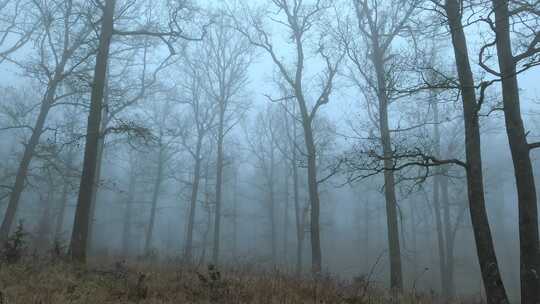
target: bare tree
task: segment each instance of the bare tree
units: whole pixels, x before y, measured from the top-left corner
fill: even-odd
[[[73,228],[70,247],[70,252],[73,259],[78,262],[85,263],[87,250],[88,234],[93,186],[95,182],[97,158],[98,158],[99,130],[101,122],[102,108],[102,103],[106,79],[107,67],[111,41],[113,33],[113,26],[116,0],[106,0],[105,4],[102,8],[103,14],[101,25],[98,51],[96,59],[91,96],[90,112],[88,118],[88,122],[82,174],[78,199]]]
[[[178,139],[181,135],[169,126],[175,125],[175,117],[178,113],[175,109],[173,101],[162,97],[161,94],[156,94],[149,97],[143,110],[145,113],[144,120],[151,125],[148,131],[154,133],[152,137],[153,141],[149,148],[153,155],[156,155],[155,162],[155,171],[152,188],[150,215],[146,232],[144,246],[144,253],[147,257],[151,254],[152,246],[152,241],[156,222],[160,195],[163,189],[163,185],[168,177],[169,165],[173,157],[179,152],[178,146]],[[141,127],[143,133],[146,127]]]
[[[141,28],[129,29],[115,28],[114,23],[116,0],[107,0],[104,5],[100,2],[96,3],[103,13],[101,21],[100,38],[93,79],[90,109],[89,114],[82,174],[71,245],[71,254],[74,260],[85,263],[86,259],[89,224],[91,217],[92,202],[95,185],[101,122],[102,120],[103,100],[106,82],[107,66],[109,57],[111,40],[113,36],[148,37],[162,41],[168,48],[171,55],[175,53],[174,43],[179,39],[186,40],[200,40],[200,38],[187,36],[181,27],[186,16],[191,10],[184,1],[174,2],[168,10],[168,20],[165,27],[161,19],[152,19],[146,20]],[[135,7],[130,3],[119,12],[125,14]]]
[[[361,76],[352,76],[356,79],[360,78],[366,83],[365,87],[373,92],[377,99],[375,122],[379,130],[385,168],[392,167],[393,150],[389,117],[389,105],[398,98],[396,93],[399,79],[399,55],[393,47],[401,36],[410,34],[413,13],[417,12],[422,1],[418,0],[402,1],[390,1],[384,2],[378,1],[354,0],[353,4],[356,15],[357,31],[352,31],[353,35],[360,35],[361,43],[349,37],[343,37],[342,40],[346,47],[348,57],[355,67],[353,72]],[[401,252],[399,240],[397,205],[394,170],[386,169],[384,173],[384,178],[390,262],[391,284],[392,289],[401,290],[403,286]]]
[[[285,189],[287,193],[285,195],[289,196],[289,174],[292,181],[292,191],[295,225],[296,247],[295,275],[300,276],[302,271],[304,242],[306,230],[306,221],[309,210],[309,204],[305,205],[301,204],[301,183],[300,178],[303,173],[301,169],[301,163],[305,163],[303,156],[305,155],[304,151],[301,147],[301,139],[299,139],[298,129],[301,124],[301,119],[298,117],[297,104],[295,100],[290,100],[287,102],[282,103],[282,111],[281,115],[283,122],[280,126],[283,130],[279,131],[280,135],[276,144],[281,155],[287,162],[288,169],[285,170],[287,175]],[[286,96],[287,84],[280,84],[281,89]],[[288,214],[286,205],[284,212]],[[288,233],[288,229],[285,229],[284,233]]]
[[[236,32],[232,27],[228,18],[224,16],[220,16],[207,34],[200,48],[198,64],[203,68],[202,75],[204,82],[203,88],[205,93],[216,106],[217,110],[216,141],[217,148],[215,198],[214,237],[212,259],[214,264],[219,264],[221,230],[224,154],[224,141],[226,136],[237,124],[243,117],[247,109],[246,103],[243,95],[247,81],[247,71],[252,60],[252,52],[249,42]]]
[[[330,7],[331,2],[320,0],[308,4],[301,1],[275,0],[271,2],[273,9],[262,10],[257,14],[250,12],[245,16],[241,16],[248,22],[246,26],[237,18],[237,29],[254,45],[269,55],[281,75],[293,93],[293,96],[284,96],[276,99],[269,97],[272,101],[282,101],[294,98],[298,104],[301,118],[307,157],[308,181],[310,202],[312,270],[313,275],[319,275],[322,269],[322,259],[319,221],[320,215],[319,180],[317,176],[317,151],[313,131],[313,123],[321,107],[329,102],[339,64],[343,56],[327,45],[324,40],[324,35],[318,43],[318,48],[313,51],[324,64],[324,69],[316,75],[320,78],[320,94],[311,103],[304,85],[306,78],[305,66],[307,62],[306,55],[308,44],[312,43],[313,33],[320,29],[322,16]],[[292,47],[294,55],[294,62],[290,64],[279,55],[270,31],[266,26],[268,22],[275,25],[282,26],[287,32],[289,39],[286,43]]]
[[[152,45],[152,39],[138,39],[134,42],[128,40],[123,46],[113,52],[111,58],[111,64],[108,68],[105,87],[97,155],[97,160],[95,180],[93,188],[90,214],[91,218],[89,225],[89,249],[92,247],[95,217],[100,186],[104,183],[101,176],[103,162],[108,144],[107,139],[110,133],[136,134],[141,130],[136,125],[130,126],[133,122],[127,121],[124,114],[152,94],[162,90],[157,81],[158,73],[168,67],[172,60],[170,54],[166,57],[151,71],[150,49]],[[136,64],[140,57],[141,64]]]
[[[130,165],[129,170],[128,186],[125,201],[122,232],[122,255],[127,258],[130,254],[132,236],[132,232],[134,209],[133,211],[134,199],[136,196],[137,183],[138,171],[137,173],[138,165],[138,156],[136,151],[130,151],[129,158]]]
[[[463,1],[453,0],[446,0],[444,4],[434,1],[436,8],[440,9],[448,24],[450,30],[463,106],[463,111],[465,135],[465,151],[466,159],[465,166],[467,177],[467,183],[469,203],[469,208],[476,244],[477,252],[488,303],[508,303],[508,297],[501,276],[493,242],[485,205],[480,138],[479,113],[485,95],[486,83],[476,86],[470,62],[462,20],[464,13]],[[480,96],[477,98],[476,88],[480,88]]]
[[[83,63],[88,60],[93,52],[86,47],[92,38],[90,25],[80,16],[84,12],[78,11],[78,6],[72,1],[66,1],[58,8],[52,2],[46,1],[44,2],[36,2],[34,9],[42,20],[47,20],[33,38],[36,42],[38,56],[36,65],[25,66],[21,64],[22,68],[26,70],[40,80],[44,86],[43,96],[39,104],[39,112],[33,126],[17,126],[31,129],[31,135],[25,146],[10,196],[9,203],[0,228],[0,243],[5,242],[12,226],[19,205],[19,201],[24,188],[28,170],[41,136],[46,130],[46,121],[51,108],[59,104],[60,100],[78,92],[64,90],[59,95],[58,90],[66,79],[76,73]],[[18,62],[8,57],[4,57],[17,65]]]
[[[437,235],[437,239],[439,255],[439,265],[441,284],[441,290],[444,298],[453,298],[455,294],[454,269],[454,243],[452,234],[453,226],[451,218],[449,186],[450,179],[449,175],[452,169],[449,165],[434,168],[433,183],[433,206]],[[456,147],[461,147],[457,141],[463,139],[458,135],[464,132],[456,123],[462,123],[459,121],[445,120],[440,118],[453,116],[454,108],[444,107],[444,102],[449,98],[444,95],[445,91],[434,88],[429,90],[428,94],[430,110],[432,111],[431,123],[433,124],[432,134],[433,140],[433,155],[439,159],[447,158],[453,155],[461,155]],[[435,65],[441,62],[440,56],[437,47],[433,45],[427,59],[430,63],[426,77],[429,83],[438,83],[438,71]],[[438,42],[433,40],[432,44],[436,44]],[[441,134],[446,134],[451,136],[441,136]]]
[[[76,180],[80,177],[77,169],[78,153],[80,150],[77,143],[80,139],[78,132],[80,127],[78,117],[84,110],[79,107],[68,107],[66,106],[62,108],[62,114],[56,118],[57,122],[53,121],[57,126],[54,130],[53,143],[50,138],[47,141],[46,154],[45,159],[52,164],[56,173],[54,177],[58,179],[58,184],[54,191],[59,193],[54,203],[55,211],[55,215],[50,217],[55,218],[54,239],[57,245],[65,241],[65,228],[64,224],[65,220],[66,210],[72,195],[76,187]],[[70,100],[77,100],[80,96],[74,95]],[[37,155],[43,163],[42,152]]]
[[[186,104],[189,108],[190,114],[185,117],[186,122],[183,126],[180,136],[183,147],[187,150],[194,161],[193,170],[188,221],[184,249],[184,259],[187,263],[191,263],[193,258],[193,237],[195,224],[197,203],[200,190],[199,187],[202,173],[203,153],[203,146],[208,133],[214,129],[215,125],[215,119],[217,115],[217,105],[211,101],[205,93],[204,88],[203,65],[197,57],[197,47],[192,52],[185,55],[183,67],[182,71],[185,73],[185,82],[179,84],[179,103]],[[192,128],[196,132],[191,132]]]
[[[0,3],[0,14],[1,18],[0,23],[0,63],[4,62],[7,57],[16,52],[32,39],[33,34],[41,28],[46,20],[41,16],[41,12],[35,10],[35,1],[7,0],[2,0]]]
[[[480,54],[480,65],[488,72],[501,81],[503,108],[507,135],[513,162],[518,198],[520,245],[521,295],[522,303],[532,304],[540,302],[540,277],[536,274],[540,273],[540,247],[538,223],[537,196],[532,164],[530,154],[530,150],[540,145],[535,143],[529,144],[521,113],[520,95],[517,75],[540,63],[537,58],[540,53],[540,31],[536,21],[527,21],[528,17],[536,19],[540,16],[538,12],[540,5],[534,1],[491,0],[494,17],[494,21],[491,17],[491,13],[484,20],[495,33],[494,41],[482,47]],[[484,56],[485,51],[492,46],[496,47],[499,71],[489,67]],[[518,37],[524,36],[530,41],[514,41],[511,37],[512,31],[519,31]],[[515,55],[513,44],[520,47]]]
[[[255,157],[257,161],[255,166],[262,172],[264,182],[262,189],[266,198],[262,200],[267,211],[270,224],[270,238],[272,266],[277,267],[277,214],[276,216],[277,205],[276,195],[277,189],[276,174],[278,145],[277,140],[278,125],[277,121],[278,117],[273,105],[267,105],[266,108],[258,113],[253,126],[249,128],[252,132],[246,136],[249,146],[251,152]]]

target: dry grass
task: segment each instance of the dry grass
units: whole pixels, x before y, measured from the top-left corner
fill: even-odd
[[[50,304],[79,303],[244,303],[271,304],[275,303],[411,303],[427,303],[430,299],[419,296],[401,296],[397,299],[393,299],[384,291],[371,289],[365,292],[365,281],[343,282],[328,277],[316,281],[309,279],[299,279],[279,273],[255,272],[244,269],[238,269],[227,271],[223,274],[214,269],[196,270],[172,264],[152,267],[141,265],[127,267],[122,264],[117,263],[107,267],[82,269],[68,263],[60,262],[28,261],[10,265],[2,265],[0,271],[0,304]]]

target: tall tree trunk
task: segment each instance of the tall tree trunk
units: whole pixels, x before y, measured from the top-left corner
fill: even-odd
[[[288,252],[289,230],[289,191],[290,171],[285,167],[284,188],[284,196],[283,219],[283,238],[282,236],[283,244],[283,264],[287,267],[289,266],[288,259]]]
[[[447,262],[447,254],[445,246],[445,240],[443,232],[443,222],[441,214],[441,205],[440,201],[441,197],[440,193],[441,187],[441,178],[442,171],[440,168],[436,168],[435,175],[433,178],[433,207],[436,226],[439,260],[439,267],[441,283],[441,293],[443,297],[447,298],[448,294],[447,269],[446,270]],[[433,134],[435,142],[435,157],[441,158],[441,153],[440,144],[441,138],[440,138],[438,101],[436,99],[436,95],[431,93],[434,124]]]
[[[236,167],[234,172],[234,176],[233,203],[233,257],[235,262],[238,256],[238,203],[239,195],[238,197],[239,192],[238,185],[238,167]]]
[[[510,34],[509,9],[509,0],[492,0],[495,17],[496,44],[498,59],[502,82],[502,90],[505,120],[506,130],[514,167],[514,172],[518,196],[519,222],[520,250],[521,304],[535,304],[540,303],[540,252],[536,187],[530,155],[530,149],[528,144],[520,110],[520,99],[516,68],[516,61],[513,54]]]
[[[29,167],[39,141],[44,129],[47,116],[55,98],[57,88],[61,79],[62,68],[57,70],[53,79],[49,84],[49,86],[42,102],[38,116],[33,128],[31,136],[27,144],[25,145],[23,155],[16,173],[15,183],[10,194],[7,208],[1,225],[0,226],[0,247],[7,240],[15,219],[21,195],[24,189]]]
[[[296,236],[297,240],[296,245],[296,253],[295,274],[298,278],[302,274],[303,262],[303,253],[305,234],[305,216],[306,212],[304,208],[301,207],[300,202],[299,184],[298,159],[297,143],[298,129],[296,122],[294,120],[296,113],[296,109],[293,103],[292,116],[293,117],[292,132],[289,144],[292,152],[291,163],[290,163],[293,175],[293,195],[295,214]],[[289,131],[289,121],[287,118],[286,123],[286,127]]]
[[[192,263],[193,253],[193,235],[196,213],[197,200],[198,196],[200,179],[201,164],[202,160],[201,157],[202,141],[202,137],[199,135],[197,142],[195,154],[195,161],[191,195],[190,201],[190,205],[188,223],[185,248],[184,256],[184,260],[188,263]]]
[[[440,177],[436,175],[433,179],[433,209],[436,228],[438,251],[439,258],[438,261],[439,262],[440,282],[441,293],[443,297],[447,297],[446,266],[447,261],[445,243],[443,231],[443,226],[441,214],[440,193]],[[440,175],[440,171],[438,169],[439,173],[435,173]]]
[[[199,262],[198,264],[201,265],[206,261],[207,248],[209,245],[209,236],[212,229],[212,217],[210,197],[209,174],[209,160],[207,160],[205,165],[205,169],[204,198],[204,203],[206,207],[205,209],[207,213],[207,224],[206,229],[203,235],[202,249]]]
[[[57,216],[55,230],[55,238],[56,240],[60,240],[63,233],[63,225],[65,216],[65,212],[68,200],[69,194],[69,185],[65,180],[64,183],[62,187],[62,192],[61,199],[59,203],[59,210]]]
[[[132,213],[133,201],[135,196],[136,182],[136,175],[134,167],[133,160],[131,166],[132,166],[129,178],[128,190],[127,197],[125,203],[124,216],[123,220],[122,243],[122,256],[125,258],[129,256],[130,252],[131,231],[132,223]]]
[[[277,262],[277,239],[276,216],[274,185],[274,165],[275,167],[273,141],[271,141],[272,145],[270,148],[271,149],[270,154],[270,162],[268,187],[269,189],[269,209],[271,229],[271,250],[272,266],[276,268]]]
[[[369,273],[371,265],[371,258],[370,233],[371,218],[372,214],[370,214],[369,204],[367,200],[364,203],[364,246],[365,258],[364,256],[365,262],[365,273]]]
[[[80,187],[74,222],[70,249],[73,260],[83,263],[86,263],[88,237],[88,233],[92,195],[95,180],[96,170],[102,106],[111,38],[113,34],[113,20],[116,0],[105,0],[99,44],[92,87],[90,111],[88,119],[84,158]]]
[[[146,256],[149,256],[151,253],[152,240],[155,223],[156,214],[157,210],[157,206],[159,195],[161,190],[161,186],[163,177],[164,155],[164,148],[161,142],[161,137],[160,139],[159,146],[157,174],[152,195],[151,205],[151,209],[149,223],[146,235],[144,252]]]
[[[65,211],[67,207],[69,195],[70,186],[67,174],[67,171],[62,178],[63,183],[62,188],[62,192],[61,199],[59,203],[59,208],[56,220],[55,232],[54,236],[56,241],[60,241],[62,237],[63,231],[63,227],[65,215]],[[69,171],[72,166],[74,157],[74,152],[72,148],[69,148],[67,152],[66,167]]]
[[[488,304],[508,304],[508,299],[499,269],[497,258],[495,252],[485,205],[482,167],[480,131],[478,112],[479,106],[477,102],[474,81],[469,59],[466,39],[461,20],[461,7],[458,0],[446,0],[445,7],[451,33],[457,71],[461,88],[465,130],[466,173],[470,214],[484,286]]]
[[[308,190],[310,206],[310,232],[312,263],[311,271],[313,275],[317,277],[321,274],[322,268],[322,257],[320,235],[320,201],[318,189],[317,168],[317,152],[313,132],[313,128],[312,124],[315,113],[310,113],[307,108],[307,104],[304,98],[301,82],[301,73],[297,73],[296,80],[295,95],[299,106],[302,119],[302,125],[306,150],[307,162],[307,174]],[[302,49],[297,36],[297,48]],[[300,57],[303,62],[303,53]]]
[[[224,159],[223,153],[224,133],[224,120],[225,110],[223,102],[220,102],[220,111],[218,131],[217,150],[217,160],[216,164],[217,168],[216,173],[215,200],[215,208],[214,231],[214,236],[213,249],[212,260],[215,265],[219,265],[220,243],[220,231],[222,200],[223,167]]]
[[[38,228],[37,238],[37,242],[36,246],[41,252],[45,252],[49,249],[51,232],[51,205],[54,201],[55,184],[52,176],[49,173],[47,176],[47,194],[45,195],[45,199],[40,202],[43,204],[42,209],[43,210]]]
[[[296,147],[294,143],[292,143],[293,154],[291,164],[292,162],[293,178],[293,196],[295,212],[296,236],[297,236],[296,257],[295,275],[300,276],[302,272],[303,256],[304,225],[303,216],[303,212],[300,206],[299,189],[299,180],[297,162],[297,156]]]
[[[321,274],[322,266],[322,257],[320,239],[320,229],[319,225],[320,211],[320,205],[318,187],[316,157],[316,149],[312,131],[311,119],[307,119],[307,122],[304,123],[304,131],[307,154],[308,170],[308,185],[311,211],[310,214],[310,231],[312,255],[312,274],[318,276]]]
[[[413,276],[415,279],[415,281],[419,274],[418,272],[419,268],[418,265],[419,253],[418,249],[417,228],[417,219],[416,210],[413,202],[411,200],[409,204],[411,218],[410,223],[411,235],[412,239],[413,265]]]
[[[387,94],[386,74],[384,67],[384,53],[377,47],[374,48],[373,62],[377,78],[379,106],[379,126],[383,150],[384,164],[384,181],[387,221],[388,244],[390,261],[390,285],[392,289],[397,291],[402,290],[403,286],[400,246],[398,221],[397,210],[397,202],[395,190],[395,179],[393,169],[389,169],[393,167],[391,139],[388,118],[388,106],[389,102]]]
[[[88,252],[91,252],[94,241],[95,233],[94,228],[95,220],[95,213],[101,178],[103,158],[105,147],[105,131],[108,125],[109,120],[108,113],[108,74],[105,85],[104,102],[102,109],[102,119],[100,127],[100,135],[98,140],[98,144],[96,164],[96,169],[92,193],[90,212],[90,218],[88,232]]]
[[[455,295],[454,266],[455,265],[454,258],[454,239],[452,235],[452,227],[450,209],[449,188],[448,167],[444,165],[443,170],[443,174],[440,179],[441,195],[442,200],[443,220],[445,244],[446,256],[446,265],[445,270],[446,280],[445,278],[446,286],[446,296],[452,299]]]

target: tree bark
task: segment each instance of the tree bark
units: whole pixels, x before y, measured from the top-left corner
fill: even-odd
[[[63,225],[65,216],[65,212],[68,201],[69,193],[69,185],[66,180],[64,183],[62,187],[62,192],[59,209],[57,216],[55,230],[55,239],[59,241],[61,238],[63,231]]]
[[[310,203],[310,232],[312,255],[312,265],[311,270],[313,275],[318,276],[321,274],[322,266],[322,256],[320,242],[320,230],[319,226],[320,210],[320,203],[318,190],[316,148],[313,135],[312,122],[313,118],[308,112],[306,102],[303,97],[300,78],[302,77],[297,75],[297,85],[295,88],[296,98],[298,102],[302,119],[302,124],[307,157],[307,165],[308,191]]]
[[[446,266],[445,270],[446,280],[445,278],[446,286],[446,296],[450,298],[455,298],[454,264],[455,266],[454,257],[454,239],[455,239],[452,235],[452,227],[450,210],[449,187],[449,179],[447,175],[448,171],[448,167],[443,165],[443,172],[440,181],[442,203],[444,232],[446,256]]]
[[[53,178],[50,174],[47,174],[47,193],[44,200],[41,200],[42,205],[42,213],[38,228],[37,237],[37,241],[36,248],[42,252],[45,252],[49,249],[51,232],[51,206],[54,201],[55,184]]]
[[[433,208],[436,227],[438,249],[439,259],[439,264],[441,293],[443,297],[447,297],[446,267],[447,263],[446,253],[445,242],[443,231],[443,226],[441,213],[440,194],[440,176],[434,176],[433,183]]]
[[[234,186],[233,193],[234,191],[233,198],[233,257],[235,262],[238,256],[238,199],[239,201],[238,177],[239,173],[238,172],[238,167],[236,167],[234,173]]]
[[[90,111],[88,119],[85,149],[82,174],[78,199],[74,222],[70,248],[72,259],[78,262],[85,263],[87,254],[88,233],[92,195],[95,180],[98,149],[98,143],[100,135],[100,127],[102,106],[111,38],[113,34],[113,20],[116,0],[106,0],[103,13],[102,24],[94,74],[94,78],[92,87]]]
[[[284,186],[284,195],[283,218],[283,238],[282,236],[283,244],[283,263],[287,268],[289,265],[288,261],[288,257],[289,227],[289,202],[290,204],[289,195],[289,191],[290,171],[285,167]]]
[[[461,87],[465,133],[466,170],[469,205],[469,208],[479,262],[488,304],[508,304],[508,297],[501,276],[495,252],[485,204],[482,168],[480,130],[478,113],[479,107],[476,97],[474,81],[469,59],[466,39],[461,20],[461,7],[458,0],[446,0],[445,9],[449,24],[454,52],[458,76]]]
[[[448,260],[445,245],[445,237],[443,232],[444,228],[441,213],[441,198],[440,191],[442,187],[441,178],[442,180],[442,171],[440,168],[436,168],[435,176],[433,178],[433,204],[436,226],[438,246],[439,256],[439,267],[441,283],[441,293],[443,297],[448,298],[447,265]],[[432,94],[432,104],[434,123],[434,129],[435,151],[435,157],[441,158],[440,140],[441,142],[439,123],[439,116],[438,103],[435,94]]]
[[[188,263],[192,263],[193,253],[193,235],[196,212],[197,201],[199,188],[201,168],[201,161],[202,137],[200,136],[198,137],[195,153],[195,161],[191,196],[190,201],[190,205],[188,223],[184,256],[184,260]]]
[[[275,163],[274,158],[274,148],[275,147],[271,146],[270,156],[270,160],[269,189],[269,200],[270,204],[269,208],[271,225],[271,237],[272,263],[273,267],[277,267],[277,245],[276,210],[275,203],[274,170]],[[272,143],[273,146],[273,140]]]
[[[203,264],[206,260],[207,248],[209,245],[209,241],[208,241],[210,233],[212,229],[212,217],[210,197],[209,174],[209,160],[207,160],[205,166],[205,171],[204,194],[205,208],[207,215],[207,224],[206,229],[203,235],[202,250],[199,261],[199,265]]]
[[[88,232],[88,251],[91,252],[94,242],[95,230],[94,232],[95,217],[95,213],[97,202],[97,197],[99,193],[100,182],[101,178],[103,156],[105,148],[105,131],[108,125],[109,120],[108,115],[108,75],[105,83],[104,100],[104,105],[102,108],[102,119],[100,127],[100,135],[98,140],[98,144],[96,164],[96,169],[93,188],[92,191],[92,195],[90,211],[90,218]]]
[[[217,160],[216,164],[217,168],[216,172],[215,201],[214,235],[214,240],[212,258],[214,265],[219,265],[220,243],[220,231],[222,200],[223,166],[224,159],[223,154],[224,132],[224,126],[225,106],[223,101],[220,101],[220,105],[219,124],[218,129],[217,152]]]
[[[308,184],[311,210],[310,215],[310,231],[312,255],[312,273],[318,277],[321,273],[322,269],[322,257],[320,241],[320,229],[319,225],[320,211],[320,203],[318,189],[316,157],[316,148],[312,132],[311,119],[304,120],[304,134],[307,153],[308,171]]]
[[[161,141],[161,136],[159,142],[158,165],[156,174],[156,178],[152,195],[151,208],[149,223],[146,235],[144,252],[146,256],[150,256],[151,252],[152,238],[155,224],[155,220],[157,211],[157,205],[162,183],[163,178],[164,156],[165,151]]]
[[[384,164],[384,185],[387,217],[389,258],[390,258],[390,282],[391,289],[398,291],[402,290],[403,286],[400,246],[398,221],[397,212],[397,200],[395,190],[395,180],[394,173],[392,169],[393,163],[392,158],[393,156],[388,118],[388,106],[389,102],[387,94],[387,86],[385,76],[383,53],[378,46],[379,43],[375,40],[372,59],[375,69],[377,80],[377,93],[379,104],[379,126],[383,150]]]
[[[521,304],[535,304],[540,303],[540,250],[538,224],[537,195],[529,147],[520,109],[520,99],[517,75],[516,61],[513,54],[510,34],[509,7],[509,0],[492,0],[495,17],[496,47],[502,82],[502,90],[506,131],[514,167],[514,172],[518,196],[519,222],[520,252]]]
[[[296,44],[297,58],[297,62],[294,85],[295,96],[299,107],[302,120],[302,125],[307,157],[307,174],[308,190],[310,205],[310,231],[312,266],[311,271],[315,277],[319,277],[322,269],[322,256],[320,240],[320,229],[319,225],[320,217],[320,201],[318,189],[317,168],[317,152],[313,132],[313,128],[312,124],[315,117],[316,111],[308,112],[307,103],[304,96],[302,80],[304,66],[304,53],[301,34],[295,32],[294,39]]]
[[[295,212],[296,234],[297,238],[296,255],[296,261],[295,272],[296,276],[300,276],[302,272],[303,256],[304,227],[303,214],[300,206],[299,189],[299,180],[297,164],[297,156],[296,147],[294,143],[292,143],[292,148],[293,150],[292,157],[293,183],[293,196]],[[296,132],[294,132],[294,136],[296,136]],[[296,130],[296,128],[293,129]]]

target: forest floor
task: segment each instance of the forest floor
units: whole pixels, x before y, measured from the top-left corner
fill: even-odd
[[[240,267],[221,272],[211,266],[198,269],[184,267],[173,263],[154,266],[140,264],[127,266],[123,263],[109,263],[107,267],[103,262],[100,267],[77,267],[68,262],[37,259],[0,265],[0,304],[123,303],[221,303],[225,304],[250,303],[258,304],[289,303],[344,303],[353,304],[400,303],[429,303],[438,302],[429,296],[412,293],[393,297],[386,291],[372,287],[364,280],[341,281],[330,277],[325,277],[316,281],[308,278],[300,279],[278,272],[254,271],[248,267]]]

